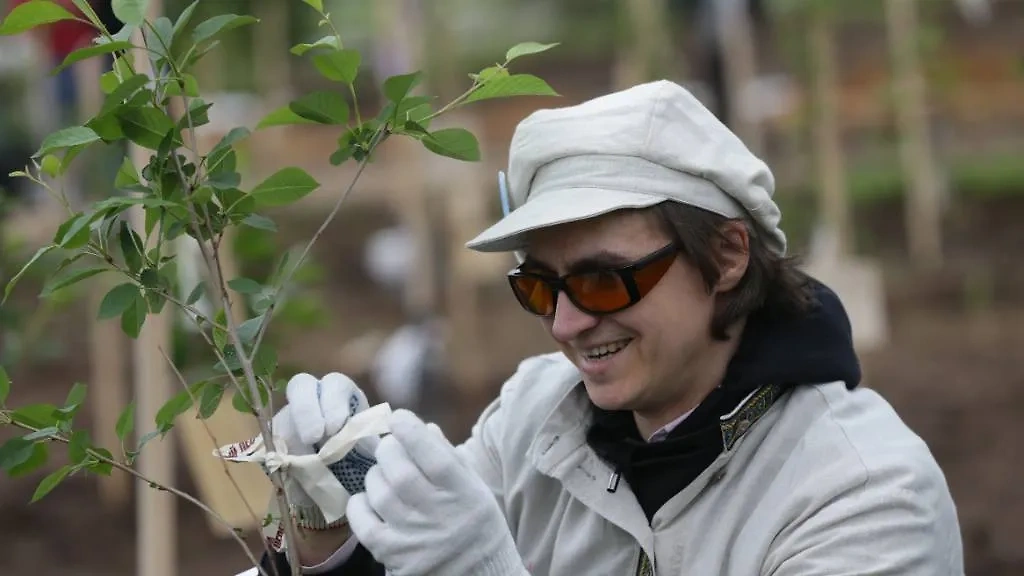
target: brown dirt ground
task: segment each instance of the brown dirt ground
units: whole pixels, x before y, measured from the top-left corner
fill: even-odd
[[[908,273],[900,264],[899,211],[884,206],[861,213],[862,229],[888,262],[892,341],[885,350],[863,355],[867,385],[879,390],[931,447],[946,473],[960,512],[970,575],[1007,576],[1024,573],[1024,553],[1016,541],[1024,532],[1024,490],[1018,486],[1024,451],[1017,439],[1024,430],[1024,358],[1024,264],[1016,250],[1024,246],[1024,232],[1010,225],[1024,216],[1022,201],[992,201],[958,211],[961,215],[948,229],[950,263],[947,271],[929,274]],[[107,511],[99,502],[93,478],[73,478],[39,503],[27,504],[44,470],[23,478],[0,477],[0,539],[6,543],[0,556],[0,575],[111,576],[135,574],[135,522],[133,510]],[[325,286],[333,327],[308,331],[300,350],[287,353],[313,371],[329,368],[338,347],[354,333],[371,326],[389,328],[398,321],[394,298],[366,288],[355,260],[341,260],[376,224],[365,215],[350,213],[334,227],[318,256],[328,269]],[[544,346],[540,332],[499,289],[487,301],[495,304],[487,332],[501,335],[503,344],[490,361],[495,373],[480,398],[457,403],[463,408],[443,419],[454,438],[464,435],[469,420],[519,358]],[[246,561],[233,542],[212,537],[203,518],[189,504],[179,504],[178,558],[180,574],[231,575],[244,568]],[[70,383],[87,375],[86,358],[69,352],[58,361],[32,366],[14,377],[25,383],[16,387],[11,399],[14,406],[36,401],[61,402]],[[60,340],[66,351],[85,350],[83,334],[64,328],[81,323],[81,311],[50,326],[50,337]],[[966,306],[964,277],[981,271],[991,275],[991,291],[980,305]],[[185,470],[179,470],[179,487],[196,490]],[[54,450],[48,470],[64,462],[61,450]],[[10,431],[0,429],[0,440],[10,436]],[[87,411],[80,423],[89,426]]]

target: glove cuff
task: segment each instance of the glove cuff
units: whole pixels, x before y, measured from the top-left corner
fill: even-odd
[[[305,506],[301,505],[291,507],[292,516],[296,519],[296,524],[304,530],[311,530],[315,531],[332,529],[341,527],[347,525],[347,520],[343,517],[333,522],[328,523],[323,515],[322,511],[314,505]]]
[[[498,553],[487,558],[474,569],[469,572],[475,576],[529,576],[529,572],[527,571],[514,543],[509,538],[507,542],[499,548]]]

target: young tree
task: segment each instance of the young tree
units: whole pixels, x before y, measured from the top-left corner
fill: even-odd
[[[217,359],[206,378],[188,383],[172,363],[184,389],[159,410],[154,422],[136,422],[132,404],[121,415],[115,427],[121,446],[99,446],[73,420],[87,393],[84,384],[73,385],[63,406],[44,404],[17,407],[6,404],[12,383],[0,368],[0,423],[25,431],[0,447],[0,464],[11,476],[31,472],[46,462],[51,444],[67,445],[68,462],[42,480],[31,500],[42,498],[71,475],[83,473],[110,475],[115,468],[189,501],[215,517],[217,513],[193,495],[146,477],[137,467],[137,458],[148,442],[167,435],[179,415],[196,405],[200,419],[210,417],[227,390],[233,390],[235,408],[256,418],[267,451],[274,451],[271,396],[285,381],[276,377],[277,355],[265,341],[273,316],[289,293],[293,277],[353,189],[378,147],[392,137],[412,138],[434,153],[461,161],[478,161],[481,153],[475,136],[463,128],[431,129],[432,120],[452,110],[483,99],[522,95],[557,95],[541,77],[511,73],[508,66],[517,58],[546,51],[555,44],[521,43],[508,50],[503,61],[474,74],[467,90],[446,104],[413,92],[422,76],[418,71],[387,77],[380,88],[388,102],[375,117],[362,116],[354,85],[360,80],[361,53],[345,46],[321,0],[301,0],[318,14],[324,37],[292,47],[291,53],[308,58],[321,75],[337,87],[300,96],[261,119],[256,129],[311,123],[338,127],[337,149],[323,152],[333,166],[356,162],[355,177],[339,195],[331,211],[300,252],[283,254],[274,273],[267,278],[226,277],[223,264],[224,235],[241,226],[273,230],[276,224],[263,212],[298,201],[320,187],[317,181],[298,167],[283,167],[249,190],[242,189],[235,146],[252,133],[244,125],[232,129],[206,154],[197,149],[196,128],[208,123],[211,104],[203,100],[194,72],[196,63],[217,48],[219,39],[234,29],[258,24],[257,18],[242,14],[219,14],[201,22],[192,22],[198,0],[175,18],[147,16],[147,0],[113,0],[113,12],[124,26],[113,35],[85,0],[72,0],[77,11],[48,0],[30,0],[15,7],[0,24],[0,35],[20,34],[56,22],[78,20],[96,29],[96,40],[66,57],[59,69],[88,58],[111,56],[114,64],[99,80],[105,96],[100,111],[86,122],[48,134],[23,170],[13,173],[50,191],[68,211],[68,218],[6,286],[4,302],[26,270],[51,253],[65,257],[50,274],[43,294],[52,294],[104,274],[118,279],[98,304],[99,319],[119,319],[123,332],[137,339],[145,323],[169,306],[186,311]],[[83,150],[93,146],[113,146],[128,142],[143,152],[136,158],[126,155],[110,187],[111,195],[81,208],[74,207],[50,179],[60,179]],[[211,280],[189,288],[190,296],[180,299],[172,243],[186,236],[197,243]],[[284,470],[271,473],[277,510],[288,510]],[[288,542],[296,542],[295,520],[287,515],[263,520],[284,523]],[[217,306],[215,315],[204,314],[194,306],[205,292]],[[231,313],[238,298],[248,303],[249,312],[241,322]],[[257,557],[240,536],[232,532],[255,566]],[[153,428],[134,442],[132,432]],[[127,216],[133,209],[142,214],[137,222]],[[301,564],[292,557],[293,574]]]

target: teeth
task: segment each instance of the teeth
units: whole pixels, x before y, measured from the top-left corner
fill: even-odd
[[[622,340],[599,346],[585,351],[584,356],[590,359],[599,359],[610,355],[616,353],[626,347],[630,341],[629,339]]]

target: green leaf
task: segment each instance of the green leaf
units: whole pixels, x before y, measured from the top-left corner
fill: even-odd
[[[96,460],[87,466],[89,470],[95,473],[109,476],[112,471],[112,464],[108,462],[113,460],[113,456],[108,449],[100,447],[93,447],[93,452],[106,458],[108,461],[102,461]]]
[[[119,84],[105,97],[101,112],[103,114],[123,105],[125,101],[130,99],[139,89],[147,85],[151,78],[144,74],[134,74]]]
[[[26,440],[22,437],[14,437],[5,442],[0,448],[0,468],[8,470],[22,464],[32,456],[33,450],[33,442]]]
[[[33,503],[44,497],[60,484],[67,476],[72,471],[73,465],[65,465],[43,478],[38,485],[29,503]]]
[[[17,477],[26,475],[34,472],[46,463],[48,455],[47,445],[43,442],[33,443],[31,452],[28,458],[23,462],[8,469],[8,475],[12,477]]]
[[[149,0],[112,0],[112,6],[115,17],[124,24],[135,25],[137,26],[143,23],[147,14],[147,9]]]
[[[347,123],[349,118],[349,111],[346,99],[340,93],[327,91],[317,91],[308,94],[292,102],[289,106],[292,111],[299,116],[321,124],[336,125],[342,125]]]
[[[258,281],[243,277],[238,277],[228,281],[227,284],[233,290],[242,294],[258,294],[263,290],[263,286]]]
[[[40,148],[32,157],[36,158],[40,157],[53,151],[78,145],[86,145],[100,140],[99,135],[93,130],[84,126],[75,126],[60,130],[48,135],[43,141]]]
[[[138,287],[134,284],[130,283],[123,283],[111,289],[104,297],[100,304],[99,319],[106,319],[113,318],[123,313],[133,305],[140,296]]]
[[[142,267],[143,262],[142,247],[142,241],[139,237],[126,221],[122,219],[119,235],[119,243],[127,268],[134,274],[138,273]]]
[[[196,8],[200,0],[196,0],[183,10],[174,24],[172,34],[171,52],[176,55],[181,53],[183,49],[182,43],[185,41],[184,36],[184,32],[190,22]]]
[[[89,226],[94,219],[92,214],[78,213],[63,223],[59,226],[54,238],[54,242],[61,247],[69,250],[79,248],[85,245],[88,241],[90,231]]]
[[[201,281],[196,285],[190,293],[185,303],[190,306],[194,304],[199,301],[203,294],[205,290],[205,284]]]
[[[254,414],[255,412],[246,396],[236,391],[232,396],[232,407],[239,412],[247,414]]]
[[[142,185],[137,171],[132,161],[130,156],[125,156],[124,160],[115,177],[115,187],[119,189],[133,189]]]
[[[252,362],[254,372],[259,376],[266,377],[270,377],[277,366],[278,361],[276,351],[268,342],[262,342],[254,355]],[[269,399],[264,393],[265,389],[262,385],[260,388],[264,404]]]
[[[361,54],[355,50],[340,50],[331,52],[314,55],[312,59],[314,65],[323,76],[330,80],[351,84],[355,81],[361,61]]]
[[[36,428],[43,428],[53,426],[58,423],[58,414],[56,406],[49,404],[33,404],[19,408],[10,414],[11,420]]]
[[[55,75],[69,66],[75,63],[92,57],[130,49],[132,44],[126,41],[116,41],[103,44],[90,46],[78,49],[70,53],[56,69],[51,73]]]
[[[90,4],[88,0],[72,0],[74,4],[98,30],[105,30],[103,23]]]
[[[69,392],[65,402],[65,408],[79,407],[84,401],[86,396],[87,388],[84,384],[75,382]]]
[[[76,271],[66,276],[55,278],[50,278],[44,286],[40,294],[40,298],[47,298],[59,291],[75,284],[92,276],[111,270],[108,266],[96,266]]]
[[[168,401],[158,411],[155,418],[157,429],[164,433],[173,427],[174,421],[177,417],[188,410],[192,406],[193,402],[190,390],[183,390]]]
[[[261,315],[249,319],[242,323],[238,328],[238,335],[243,344],[248,345],[252,343],[257,335],[260,326],[264,320],[265,316],[261,314]]]
[[[40,166],[42,171],[51,177],[56,177],[61,173],[62,163],[58,157],[52,154],[47,154],[41,159]]]
[[[150,107],[143,108],[124,108],[117,111],[116,116],[124,135],[134,143],[142,147],[155,151],[159,149],[163,140],[171,131],[176,129],[175,123],[163,111]],[[180,136],[175,133],[174,140],[175,144],[181,145]]]
[[[11,279],[6,286],[3,298],[0,304],[5,303],[19,280],[28,270],[32,265],[46,254],[56,248],[56,245],[48,245],[37,250],[37,251],[31,258]]]
[[[262,230],[273,232],[277,232],[276,224],[270,219],[258,214],[251,214],[242,220],[242,223],[250,227]]]
[[[432,132],[429,136],[422,139],[424,146],[429,150],[440,155],[466,161],[478,161],[480,157],[479,145],[474,135],[467,130],[460,128],[449,128]]]
[[[222,162],[225,154],[236,143],[250,136],[251,132],[246,127],[236,127],[229,131],[211,150],[207,157],[219,157]],[[218,162],[211,162],[208,168],[212,171],[216,171]]]
[[[536,42],[524,42],[514,46],[507,51],[506,56],[506,62],[510,62],[515,59],[524,56],[544,52],[559,45],[559,43],[544,44]]]
[[[319,13],[323,14],[323,0],[301,0],[305,3],[313,8]]]
[[[311,124],[316,122],[302,117],[291,110],[290,105],[286,105],[267,114],[256,126],[256,130],[276,126],[302,124]]]
[[[202,390],[198,412],[199,419],[207,419],[213,415],[219,407],[226,387],[223,383],[208,383]]]
[[[119,439],[123,442],[130,436],[134,428],[135,402],[131,401],[128,405],[121,413],[115,426],[115,431]]]
[[[88,431],[78,430],[71,434],[68,445],[69,457],[73,464],[79,464],[86,460],[89,456],[87,451],[90,443]]]
[[[74,15],[62,7],[52,2],[41,0],[34,0],[14,7],[0,25],[0,36],[11,35],[16,35],[41,25],[59,21],[73,19]]]
[[[228,338],[227,332],[215,326],[213,332],[214,332],[213,336],[214,342],[218,349],[224,349],[226,345]],[[215,325],[226,326],[226,317],[224,309],[222,307],[215,316],[214,321]]]
[[[281,170],[272,175],[255,187],[250,194],[257,202],[265,206],[282,206],[296,201],[306,196],[318,187],[319,183],[303,170],[296,167],[289,167]]]
[[[411,89],[418,84],[421,79],[421,72],[417,71],[412,73],[401,75],[392,76],[386,79],[383,85],[383,90],[385,95],[391,102],[398,103],[402,101],[408,94]]]
[[[57,426],[51,426],[36,430],[24,436],[23,438],[28,441],[48,440],[58,435],[60,431]]]
[[[5,369],[0,365],[0,406],[3,406],[9,394],[11,387],[11,381]]]
[[[259,21],[257,18],[247,15],[223,14],[211,18],[197,25],[193,31],[193,40],[197,45],[208,40],[224,32],[243,26],[255,23]]]
[[[472,92],[466,100],[467,103],[486,99],[517,96],[560,96],[543,79],[529,74],[517,74],[509,76],[499,76],[488,81]]]
[[[165,96],[179,96],[184,95],[190,98],[198,98],[200,94],[198,82],[197,78],[190,74],[184,73],[181,80],[175,79],[166,83]],[[187,118],[184,124],[187,125]]]
[[[128,308],[124,310],[121,316],[121,327],[123,332],[132,339],[136,339],[139,335],[147,317],[149,308],[146,298],[140,292],[136,291],[134,300]]]
[[[336,36],[331,35],[321,38],[313,43],[301,43],[294,46],[290,49],[290,53],[301,56],[312,50],[319,49],[341,50],[341,47]]]

